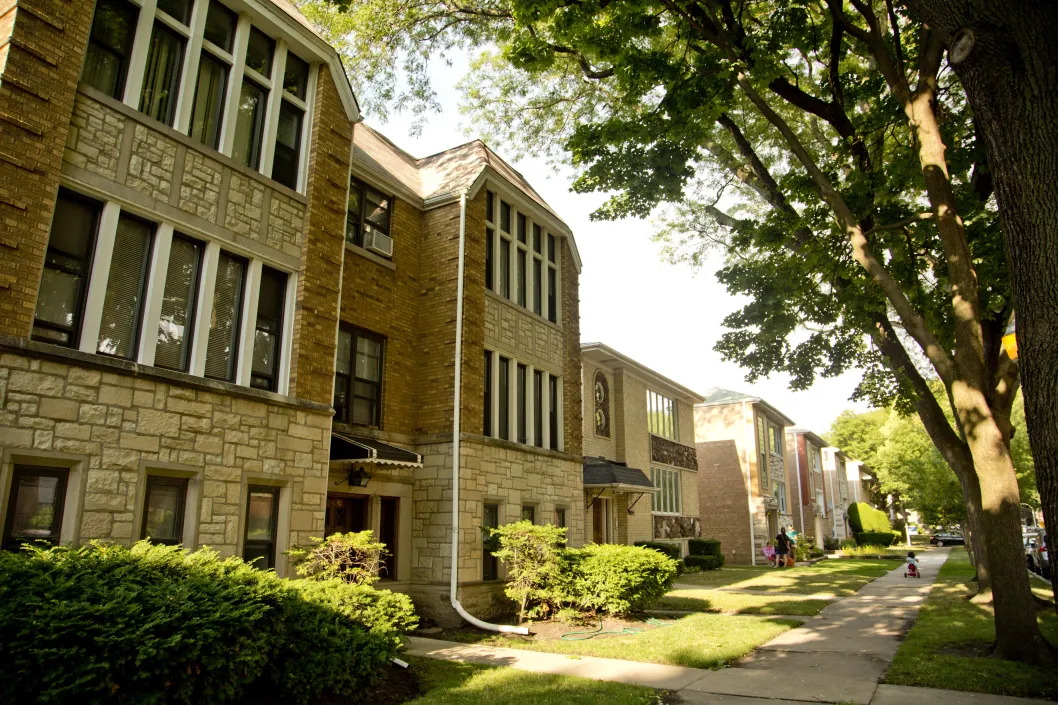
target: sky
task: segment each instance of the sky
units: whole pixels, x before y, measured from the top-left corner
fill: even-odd
[[[534,159],[510,161],[571,228],[583,263],[580,280],[581,342],[601,342],[701,395],[717,387],[758,395],[802,426],[823,434],[836,416],[846,408],[864,412],[868,406],[848,400],[860,378],[856,370],[832,380],[818,379],[811,389],[799,393],[789,389],[787,375],[777,375],[748,384],[744,370],[734,362],[726,362],[712,349],[723,332],[722,319],[745,303],[727,293],[713,275],[722,265],[722,255],[716,254],[696,271],[686,264],[674,265],[663,261],[660,243],[653,242],[651,222],[637,219],[594,222],[588,216],[603,203],[605,195],[571,193],[571,173]],[[415,157],[428,156],[479,136],[466,130],[458,110],[459,94],[455,86],[466,70],[466,61],[456,58],[452,67],[435,65],[430,74],[443,112],[431,115],[419,136],[410,136],[411,115],[391,115],[388,123],[365,114],[365,121]],[[505,159],[503,145],[490,145]]]

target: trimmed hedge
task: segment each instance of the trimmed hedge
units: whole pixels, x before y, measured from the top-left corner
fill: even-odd
[[[584,610],[617,615],[624,615],[648,609],[669,590],[677,573],[678,563],[656,550],[633,546],[613,544],[589,544],[581,549],[567,549],[561,553],[561,574],[567,578],[561,588],[565,593],[565,600]]]
[[[690,539],[688,543],[689,547],[689,552],[691,556],[716,556],[723,557],[721,543],[718,539]]]
[[[725,559],[723,555],[690,555],[684,558],[684,563],[689,567],[696,567],[705,570],[713,570],[721,568],[725,564]]]
[[[638,547],[649,548],[660,552],[672,559],[679,561],[681,557],[679,545],[659,542],[647,541],[635,541],[634,546]]]
[[[890,531],[866,531],[855,534],[856,544],[859,546],[877,546],[885,548],[893,544],[897,540],[897,535]]]
[[[0,702],[71,703],[229,703],[266,697],[293,704],[351,695],[373,685],[397,651],[400,634],[416,625],[411,601],[406,596],[335,581],[291,582],[252,568],[237,558],[222,559],[210,549],[194,552],[141,542],[131,548],[93,544],[79,548],[33,549],[16,553],[0,552],[0,691]]]
[[[888,515],[884,512],[874,508],[866,503],[858,502],[850,505],[847,511],[849,523],[853,535],[865,532],[888,532],[892,530]]]

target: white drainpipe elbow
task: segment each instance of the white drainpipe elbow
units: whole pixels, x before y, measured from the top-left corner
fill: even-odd
[[[459,546],[459,487],[461,411],[461,375],[465,256],[466,226],[466,192],[460,196],[457,286],[457,297],[454,386],[454,405],[452,475],[452,531],[450,585],[450,602],[462,619],[480,629],[496,632],[528,635],[529,631],[527,627],[493,624],[479,619],[468,613],[458,600],[457,593]]]

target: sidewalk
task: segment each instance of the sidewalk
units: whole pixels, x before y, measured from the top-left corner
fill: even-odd
[[[878,684],[930,591],[937,572],[947,558],[948,550],[925,552],[920,556],[921,579],[904,579],[902,566],[860,589],[856,594],[831,604],[801,626],[785,632],[744,658],[737,666],[716,671],[584,656],[571,656],[515,649],[489,647],[415,637],[408,638],[408,654],[508,667],[534,672],[569,675],[675,691],[687,705],[778,705],[803,702],[852,703],[859,705],[903,705],[921,702],[930,705],[1031,705],[1051,702],[993,695]]]

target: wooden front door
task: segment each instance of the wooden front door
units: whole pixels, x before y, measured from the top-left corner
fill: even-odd
[[[601,498],[597,498],[593,504],[593,535],[592,539],[594,543],[600,544],[606,543],[608,538],[608,530],[609,500]]]
[[[325,526],[325,535],[340,533],[358,532],[369,528],[367,524],[367,515],[368,497],[363,495],[348,495],[328,494],[327,500]]]

